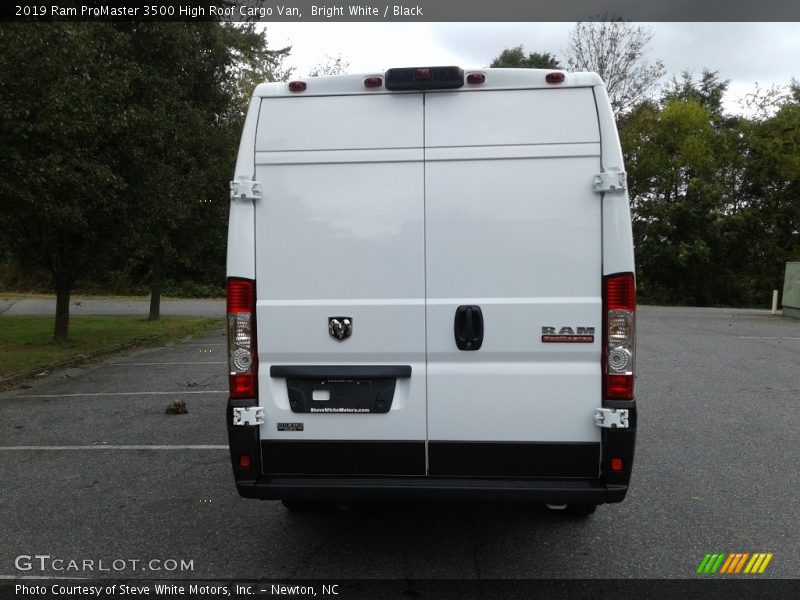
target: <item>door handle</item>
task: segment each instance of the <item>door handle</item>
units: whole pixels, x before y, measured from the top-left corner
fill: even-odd
[[[482,344],[484,332],[484,326],[482,312],[480,307],[476,305],[461,305],[456,310],[454,321],[454,334],[457,347],[461,350],[466,351],[472,351],[480,349]]]

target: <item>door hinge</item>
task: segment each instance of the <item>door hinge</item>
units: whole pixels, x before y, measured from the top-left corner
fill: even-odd
[[[624,429],[629,428],[629,422],[628,417],[629,413],[628,409],[597,408],[595,414],[595,424],[600,427],[613,429],[620,428]]]
[[[239,407],[233,408],[233,425],[237,426],[260,425],[264,424],[265,420],[263,407],[254,406],[252,407]]]
[[[261,182],[249,180],[234,180],[230,182],[230,194],[231,200],[238,200],[253,201],[261,199],[262,195],[262,187]]]
[[[623,171],[605,171],[594,176],[593,181],[593,188],[595,192],[600,193],[611,192],[609,193],[621,192],[627,189],[627,174]]]

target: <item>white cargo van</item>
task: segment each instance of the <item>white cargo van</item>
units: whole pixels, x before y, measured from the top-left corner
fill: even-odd
[[[230,392],[227,419],[234,475],[239,493],[244,497],[285,500],[424,497],[520,499],[562,505],[582,514],[625,497],[632,468],[636,420],[633,396],[635,305],[634,255],[624,169],[617,132],[604,85],[596,74],[541,70],[412,67],[371,74],[315,78],[259,85],[249,106],[231,190],[227,270]]]

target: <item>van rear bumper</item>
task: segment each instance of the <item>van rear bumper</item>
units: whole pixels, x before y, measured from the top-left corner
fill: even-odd
[[[633,466],[637,418],[635,403],[607,402],[606,406],[628,408],[630,415],[630,429],[603,429],[600,444],[568,443],[500,443],[429,443],[430,468],[425,476],[425,443],[418,441],[397,442],[309,441],[280,442],[260,439],[258,426],[232,426],[232,406],[253,402],[230,400],[228,410],[228,431],[234,477],[239,494],[245,498],[266,499],[359,499],[366,498],[407,499],[517,500],[552,503],[620,503],[626,496]],[[239,459],[247,456],[248,466],[242,466]],[[612,459],[621,464],[612,469]]]
[[[627,493],[627,485],[609,485],[600,480],[529,480],[411,477],[372,478],[267,477],[254,481],[236,481],[239,494],[245,498],[264,499],[302,499],[325,500],[351,499],[419,499],[462,500],[512,500],[553,503],[591,503],[596,504],[621,502]]]

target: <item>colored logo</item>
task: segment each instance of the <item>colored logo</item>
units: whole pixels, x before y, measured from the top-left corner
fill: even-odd
[[[696,573],[701,574],[760,574],[764,572],[773,557],[773,553],[755,553],[740,552],[736,553],[707,553],[697,568]]]

